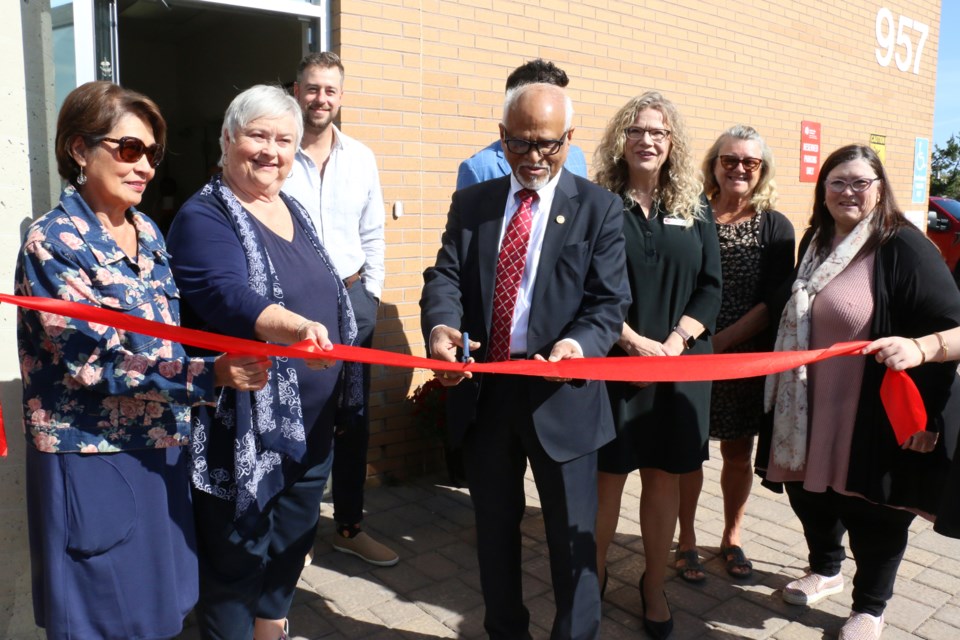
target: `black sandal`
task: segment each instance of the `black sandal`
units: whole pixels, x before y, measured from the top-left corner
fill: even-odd
[[[703,582],[706,578],[706,574],[703,566],[700,561],[697,548],[695,547],[682,551],[678,548],[675,553],[675,568],[678,576],[688,583],[696,584]],[[684,564],[681,567],[679,564],[682,560]],[[689,575],[690,573],[698,574],[700,575]]]
[[[721,547],[720,552],[724,559],[727,573],[732,577],[739,579],[747,578],[751,576],[753,572],[752,562],[747,559],[741,547],[737,545],[732,545],[728,547]],[[741,571],[734,571],[734,569],[740,569]]]

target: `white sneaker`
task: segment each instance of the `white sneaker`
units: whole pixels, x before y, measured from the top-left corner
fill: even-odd
[[[842,592],[843,588],[843,578],[841,573],[831,577],[824,576],[811,572],[804,576],[787,584],[783,589],[782,594],[783,600],[789,604],[800,605],[811,605],[826,597]]]
[[[852,613],[842,628],[838,637],[841,640],[880,640],[882,630],[884,623],[884,619],[883,615],[877,617],[864,613]]]

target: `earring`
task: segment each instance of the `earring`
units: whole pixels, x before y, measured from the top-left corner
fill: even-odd
[[[76,179],[77,186],[83,186],[87,182],[87,178],[84,173],[83,167],[81,165],[80,169],[80,173]]]

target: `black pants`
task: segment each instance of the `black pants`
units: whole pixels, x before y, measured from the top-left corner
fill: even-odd
[[[369,440],[369,417],[370,365],[363,365],[363,389],[365,410],[362,424],[350,429],[336,429],[334,439],[334,458],[332,474],[332,489],[334,508],[334,520],[340,525],[357,525],[363,520],[364,489],[367,473],[367,452]],[[348,290],[357,325],[358,333],[356,346],[371,347],[373,341],[378,305],[372,295],[359,279]]]
[[[332,453],[322,462],[312,467],[274,500],[256,524],[254,534],[242,536],[233,525],[235,503],[194,490],[194,505],[197,529],[200,576],[200,600],[195,611],[203,640],[235,640],[252,638],[255,618],[282,619],[287,616],[303,566],[303,558],[313,545],[319,518],[319,508],[330,469]]]
[[[813,572],[827,577],[839,574],[845,555],[842,538],[847,531],[856,564],[856,570],[853,581],[853,611],[878,616],[882,614],[892,594],[897,572],[907,545],[909,526],[916,515],[911,512],[873,503],[861,498],[842,495],[828,489],[826,493],[816,493],[805,490],[800,482],[787,482],[785,486],[793,509],[802,524],[808,546],[810,567]]]
[[[529,638],[529,613],[523,603],[521,562],[522,538],[520,527],[525,509],[524,473],[529,459],[540,499],[548,546],[556,609],[551,640],[586,640],[598,637],[601,612],[596,569],[595,525],[597,505],[596,451],[563,463],[550,459],[540,443],[533,424],[526,381],[521,377],[505,375],[484,377],[477,422],[467,431],[463,447],[469,489],[475,512],[481,585],[486,609],[484,627],[492,640],[519,640]],[[591,428],[571,415],[571,428]]]

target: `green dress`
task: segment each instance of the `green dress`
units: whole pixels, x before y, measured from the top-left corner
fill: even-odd
[[[713,332],[721,300],[721,266],[717,233],[710,210],[703,212],[702,218],[687,220],[669,215],[657,203],[654,215],[647,219],[638,205],[624,212],[624,231],[627,255],[627,268],[633,299],[626,318],[628,325],[640,335],[663,342],[683,314],[695,318],[707,329],[687,353],[704,354],[713,352],[708,335]],[[598,461],[600,472],[627,473],[639,468],[656,468],[673,473],[685,473],[698,469],[707,457],[711,382],[682,382],[678,383],[657,383],[640,389],[627,383],[607,383],[618,435],[615,440],[601,448]],[[610,355],[624,357],[625,353],[616,346]]]

